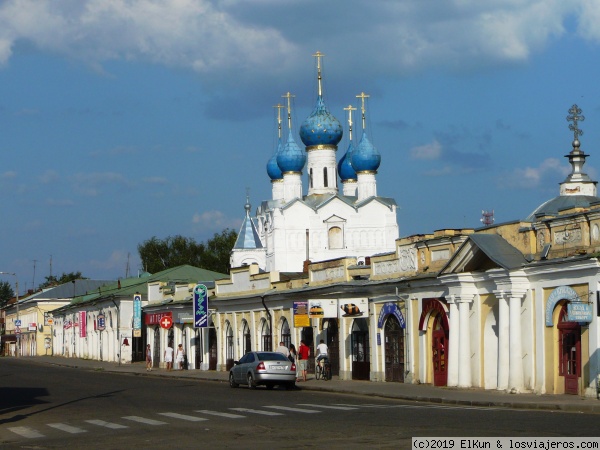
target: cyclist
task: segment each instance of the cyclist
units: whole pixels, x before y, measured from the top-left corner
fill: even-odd
[[[319,344],[316,349],[316,353],[317,357],[316,360],[317,364],[318,364],[320,360],[328,357],[328,346],[325,344],[323,339],[321,339]]]

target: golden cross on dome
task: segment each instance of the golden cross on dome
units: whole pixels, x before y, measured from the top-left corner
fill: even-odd
[[[365,99],[371,97],[363,92],[360,93],[362,94],[356,95],[356,97],[361,99],[361,103],[362,121],[362,127],[364,131],[366,127],[365,116],[365,110],[366,112],[365,105]]]
[[[574,132],[574,140],[578,140],[578,136],[583,135],[583,130],[578,129],[578,122],[583,120],[584,122],[585,118],[582,114],[581,116],[582,110],[575,104],[568,110],[569,114],[566,118],[566,120],[574,123],[569,125],[569,129]]]
[[[277,108],[277,113],[278,133],[278,137],[281,138],[282,136],[282,129],[281,122],[282,124],[281,115],[281,109],[285,108],[285,106],[279,103],[278,104],[273,106],[275,108]]]
[[[352,141],[352,124],[353,126],[352,117],[352,111],[356,111],[357,109],[358,108],[351,106],[353,105],[347,105],[349,106],[343,109],[346,111],[348,111],[348,115],[349,131],[349,140]]]
[[[324,54],[319,51],[316,52],[316,53],[311,56],[316,57],[317,61],[318,82],[318,95],[322,97],[322,86],[321,65],[321,58],[325,56]]]
[[[288,129],[291,130],[291,99],[295,97],[295,95],[294,95],[289,92],[288,92],[284,95],[282,95],[282,97],[287,99],[287,105],[288,125]]]

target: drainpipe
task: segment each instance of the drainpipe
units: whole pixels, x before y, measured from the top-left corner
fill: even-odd
[[[273,347],[273,334],[272,321],[272,317],[270,312],[267,306],[266,307],[265,299],[264,295],[261,295],[261,300],[264,308],[269,319],[269,326],[271,341],[271,347],[268,351],[272,351]]]

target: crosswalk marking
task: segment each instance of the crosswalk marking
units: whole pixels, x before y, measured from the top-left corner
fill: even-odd
[[[61,423],[50,423],[52,424],[47,424],[47,426],[61,430],[71,434],[75,434],[82,433],[88,431],[81,428],[76,427]]]
[[[245,418],[246,416],[235,414],[221,412],[206,410],[197,410],[195,411],[200,413],[217,416],[234,419],[241,418]]]
[[[263,407],[269,408],[287,411],[305,413],[320,413],[323,411],[315,410],[311,410],[299,408],[271,405],[273,406],[265,406]]]
[[[284,414],[280,413],[269,411],[265,411],[252,409],[244,408],[228,408],[235,411],[236,411],[262,415],[275,416],[283,415]]]
[[[86,420],[86,422],[95,425],[100,426],[111,429],[124,429],[129,427],[124,425],[103,421],[104,420],[102,420]]]
[[[44,437],[44,435],[33,429],[28,427],[9,427],[8,430],[23,437],[28,438],[39,438]]]
[[[122,418],[124,419],[145,424],[152,425],[165,425],[168,423],[138,416],[126,416]]]
[[[200,421],[204,421],[208,420],[208,419],[195,416],[184,415],[182,414],[170,412],[165,412],[167,413],[159,413],[159,415],[170,417],[177,419],[191,421],[197,422]]]
[[[354,410],[359,409],[358,407],[348,406],[335,406],[331,405],[311,404],[297,404],[300,406],[306,406],[311,407],[328,409],[343,410]]]

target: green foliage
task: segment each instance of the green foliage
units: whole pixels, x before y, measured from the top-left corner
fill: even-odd
[[[64,273],[59,277],[53,276],[49,276],[45,277],[46,281],[38,287],[43,288],[60,285],[68,282],[80,279],[86,279],[86,277],[83,277],[81,272],[72,272],[70,273]]]
[[[215,233],[213,237],[205,242],[199,243],[192,238],[188,238],[178,235],[163,239],[159,239],[155,236],[138,245],[138,251],[144,271],[155,273],[170,268],[186,264],[205,269],[228,274],[230,254],[237,238],[237,233],[227,227],[220,233]]]
[[[1,283],[0,281],[0,307],[4,307],[15,295],[10,283],[6,281],[2,281]]]

